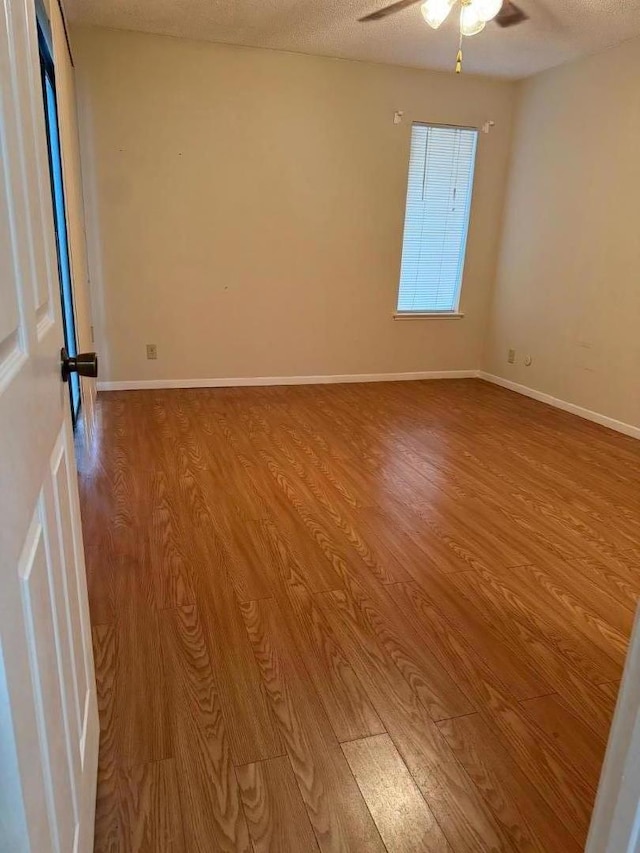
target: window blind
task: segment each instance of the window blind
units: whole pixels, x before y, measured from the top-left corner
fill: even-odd
[[[477,130],[471,129],[413,124],[412,131],[401,270],[397,307],[398,313],[454,312],[458,310],[469,220],[477,139]]]

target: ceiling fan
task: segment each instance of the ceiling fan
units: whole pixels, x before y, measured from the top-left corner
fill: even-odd
[[[511,0],[423,0],[395,0],[397,1],[359,19],[362,22],[376,21],[394,14],[422,1],[421,11],[423,18],[433,29],[437,29],[445,20],[456,3],[460,1],[460,40],[456,63],[456,73],[460,73],[462,66],[462,38],[475,35],[483,30],[487,22],[493,20],[503,28],[511,27],[528,20],[528,15]]]

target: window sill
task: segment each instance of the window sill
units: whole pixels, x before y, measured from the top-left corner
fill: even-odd
[[[394,320],[432,319],[460,319],[464,317],[464,313],[456,312],[396,312],[393,316]]]

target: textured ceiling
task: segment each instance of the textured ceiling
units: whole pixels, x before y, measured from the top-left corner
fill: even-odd
[[[232,44],[287,50],[311,54],[429,68],[451,69],[457,48],[457,25],[454,12],[441,30],[433,31],[422,20],[418,5],[378,22],[358,23],[358,18],[387,4],[388,0],[65,0],[67,15],[72,23],[103,26]],[[523,77],[582,55],[599,51],[640,34],[640,0],[516,0],[532,19],[508,31],[490,23],[483,32],[465,42],[465,71],[518,78]]]

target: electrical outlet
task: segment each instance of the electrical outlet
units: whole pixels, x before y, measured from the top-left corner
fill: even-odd
[[[516,353],[515,349],[509,349],[508,352],[508,362],[509,364],[513,364],[515,363]]]
[[[146,356],[148,360],[156,360],[158,356],[157,353],[157,344],[146,344]]]

